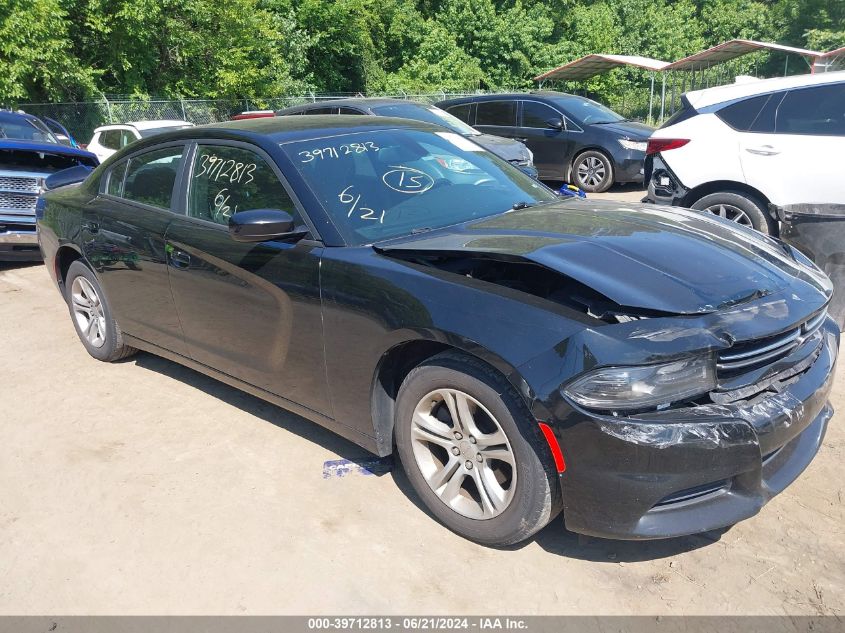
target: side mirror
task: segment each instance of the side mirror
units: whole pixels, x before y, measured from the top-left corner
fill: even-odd
[[[565,126],[563,118],[551,118],[546,121],[546,127],[557,130],[564,130]]]
[[[276,209],[258,209],[239,212],[232,215],[229,220],[229,233],[232,239],[239,242],[261,242],[276,239],[303,237],[307,231],[296,231],[293,217],[288,212]]]
[[[45,190],[51,190],[63,186],[80,183],[84,181],[93,170],[90,166],[78,165],[77,166],[68,168],[55,172],[46,178],[45,183]]]

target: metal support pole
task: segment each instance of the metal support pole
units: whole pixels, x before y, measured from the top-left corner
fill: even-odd
[[[664,117],[665,103],[666,76],[663,72],[662,83],[661,101],[660,114],[660,122],[662,123]]]
[[[653,122],[652,114],[652,110],[654,93],[654,71],[651,72],[650,87],[649,105],[648,116],[648,120],[650,124]]]

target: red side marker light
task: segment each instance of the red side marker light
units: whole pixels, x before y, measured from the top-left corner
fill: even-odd
[[[546,424],[542,422],[538,422],[539,426],[550,448],[555,464],[558,473],[562,473],[566,471],[566,466],[560,446],[551,428]]]

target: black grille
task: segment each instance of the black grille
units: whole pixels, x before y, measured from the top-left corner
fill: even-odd
[[[827,314],[826,310],[822,310],[804,322],[786,332],[773,336],[740,343],[725,351],[720,354],[717,361],[717,368],[720,375],[730,375],[745,370],[771,363],[787,355],[815,333],[821,326]]]
[[[679,491],[665,497],[656,504],[653,508],[658,508],[684,502],[688,502],[706,497],[722,491],[728,489],[730,485],[730,480],[725,479]]]

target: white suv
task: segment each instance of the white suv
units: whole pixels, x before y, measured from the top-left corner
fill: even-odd
[[[845,201],[845,72],[830,72],[741,83],[686,93],[682,98],[683,107],[652,135],[648,144],[645,173],[648,184],[647,202],[688,207],[716,214],[766,233],[777,233],[777,220],[812,207],[817,215],[841,206]]]
[[[195,126],[194,124],[183,120],[155,120],[131,122],[124,124],[109,125],[96,128],[92,138],[85,149],[97,155],[101,163],[118,150],[139,139],[165,132],[177,130]]]

